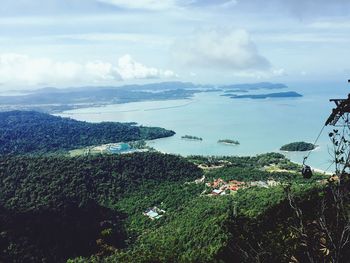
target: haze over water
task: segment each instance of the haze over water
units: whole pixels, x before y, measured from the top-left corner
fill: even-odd
[[[134,122],[146,126],[157,126],[176,131],[176,136],[150,141],[149,145],[163,152],[185,155],[254,155],[269,152],[279,152],[279,148],[285,144],[296,141],[305,141],[313,143],[334,106],[328,99],[333,98],[345,98],[349,90],[345,81],[342,83],[319,83],[289,84],[287,90],[295,90],[305,96],[301,98],[285,98],[257,100],[247,99],[232,99],[222,96],[223,92],[198,93],[193,98],[184,100],[152,101],[110,105],[106,106],[80,109],[63,112],[58,115],[86,121],[97,122],[105,121]],[[311,153],[308,163],[315,168],[326,169],[331,163],[331,157],[327,150],[331,146],[327,131],[333,127],[327,127],[317,143],[319,147]],[[306,153],[285,153],[291,160],[301,163]],[[240,145],[236,146],[216,143],[220,139],[231,139],[240,141]],[[204,141],[195,141],[180,139],[184,135],[191,135],[201,137]],[[260,90],[259,93],[266,93],[275,91],[268,91]]]

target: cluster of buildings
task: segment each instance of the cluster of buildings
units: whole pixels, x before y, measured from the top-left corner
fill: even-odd
[[[162,217],[165,213],[165,210],[159,209],[159,208],[155,206],[151,208],[148,208],[143,214],[152,220],[158,219]]]
[[[244,182],[239,181],[235,180],[231,180],[227,182],[220,178],[219,178],[211,182],[206,183],[207,186],[211,188],[212,188],[212,192],[208,195],[214,196],[219,195],[226,195],[224,194],[235,192],[242,188],[246,187],[246,183]]]
[[[208,194],[211,196],[224,195],[230,193],[234,193],[238,191],[240,189],[250,187],[260,187],[267,188],[276,186],[280,184],[280,182],[276,181],[273,179],[269,179],[266,181],[259,181],[243,182],[235,180],[231,180],[227,182],[220,178],[219,178],[211,182],[209,182],[205,184],[213,190]]]
[[[97,146],[87,147],[85,151],[85,155],[92,154],[106,154],[104,153],[111,154],[122,154],[138,152],[144,152],[149,150],[146,148],[134,148],[131,144],[127,143],[111,143],[109,144],[105,144]]]
[[[249,182],[249,186],[252,187],[257,186],[255,187],[260,187],[267,188],[276,186],[280,185],[280,182],[276,181],[273,179],[269,179],[266,181],[255,181]]]
[[[129,144],[125,143],[112,143],[108,144],[105,144],[88,148],[88,153],[102,153],[100,154],[107,153],[116,154],[129,152],[133,150]]]

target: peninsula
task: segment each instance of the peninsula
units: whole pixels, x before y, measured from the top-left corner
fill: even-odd
[[[67,118],[63,118],[43,113],[32,111],[11,111],[7,112],[0,112],[0,155],[15,154],[30,154],[39,153],[43,154],[55,152],[65,152],[76,149],[105,144],[126,142],[156,139],[166,137],[173,136],[176,132],[157,127],[150,127],[138,126],[133,123],[103,122],[99,123],[91,123],[79,121]]]

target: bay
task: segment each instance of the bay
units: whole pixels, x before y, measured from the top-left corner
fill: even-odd
[[[176,131],[176,136],[151,141],[147,144],[163,152],[185,155],[231,155],[248,156],[269,152],[280,152],[279,148],[285,144],[296,141],[305,141],[313,143],[334,106],[328,99],[333,98],[343,98],[347,96],[348,88],[345,83],[290,83],[288,90],[296,91],[304,95],[302,98],[278,98],[257,100],[251,99],[233,99],[222,96],[223,92],[209,92],[197,93],[193,98],[184,100],[153,101],[137,102],[79,109],[67,111],[57,114],[64,117],[69,117],[79,120],[94,122],[108,121],[129,122],[136,122],[141,125],[148,126],[157,126]],[[328,136],[328,131],[333,128],[327,126],[317,142],[318,147],[310,155],[308,162],[313,167],[332,171],[333,167],[329,168],[332,158],[329,152],[331,145]],[[291,160],[301,163],[306,153],[285,153]],[[218,139],[231,139],[240,141],[240,145],[227,145],[218,143]],[[203,141],[185,140],[180,137],[184,135],[191,135],[203,138]],[[264,93],[263,89],[255,92]]]

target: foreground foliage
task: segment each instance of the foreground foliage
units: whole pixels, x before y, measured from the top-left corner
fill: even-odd
[[[280,154],[266,154],[253,157],[213,157],[193,156],[186,158],[156,153],[136,153],[122,156],[55,157],[26,157],[4,156],[0,158],[0,176],[1,180],[0,199],[0,262],[66,262],[110,262],[313,262],[323,262],[347,262],[349,243],[336,250],[340,236],[346,229],[349,211],[349,192],[344,190],[337,200],[333,198],[338,188],[336,183],[326,183],[321,175],[311,180],[305,180],[296,171],[300,168],[292,164]],[[272,179],[281,182],[278,186],[267,188],[252,187],[238,190],[237,194],[213,197],[205,195],[206,183],[219,176],[226,180],[237,179],[245,181]],[[147,209],[156,206],[164,210],[164,216],[157,220],[151,220],[142,213]],[[270,166],[292,170],[280,172],[270,172],[263,169]],[[205,164],[212,168],[204,171],[196,166]],[[204,175],[206,180],[202,183],[194,182]],[[340,208],[340,201],[345,205]]]

